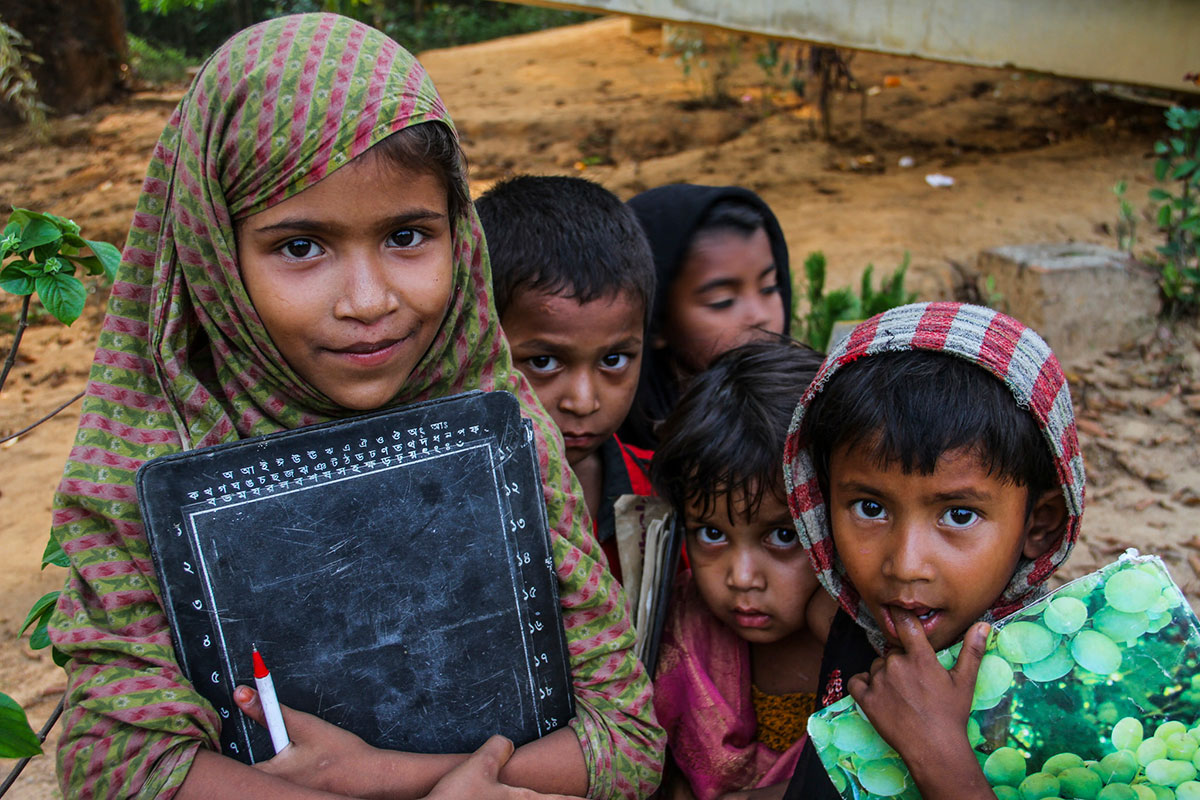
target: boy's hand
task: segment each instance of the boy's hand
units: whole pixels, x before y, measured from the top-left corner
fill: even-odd
[[[923,797],[932,800],[939,798],[994,798],[965,734],[978,671],[985,648],[989,626],[981,622],[968,629],[955,667],[948,671],[939,663],[917,617],[904,609],[893,609],[892,619],[902,646],[874,662],[869,672],[852,676],[847,687],[881,737],[895,749],[907,765]]]

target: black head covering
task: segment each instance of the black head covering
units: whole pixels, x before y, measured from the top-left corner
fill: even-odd
[[[678,274],[699,226],[715,205],[725,201],[740,202],[758,211],[762,216],[775,263],[784,312],[784,335],[789,332],[792,289],[787,247],[778,221],[768,205],[754,191],[738,186],[717,187],[688,184],[672,184],[645,191],[627,202],[635,212],[650,243],[656,267],[656,290],[646,342],[650,343],[662,325],[670,285]],[[664,352],[648,346],[644,354],[639,388],[632,409],[620,432],[622,439],[636,446],[652,449],[658,444],[653,427],[665,418],[673,408],[681,392]]]

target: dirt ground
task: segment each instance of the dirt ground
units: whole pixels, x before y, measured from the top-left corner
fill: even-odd
[[[762,101],[764,76],[749,49],[729,81],[734,104],[721,108],[695,108],[696,89],[663,50],[657,29],[631,31],[625,20],[609,20],[422,55],[464,135],[475,193],[515,172],[584,174],[626,198],[640,190],[673,181],[746,185],[761,193],[777,212],[797,269],[807,251],[822,249],[829,259],[831,287],[851,284],[868,262],[890,271],[908,251],[912,260],[910,285],[925,298],[951,297],[958,264],[969,270],[979,250],[1006,244],[1075,241],[1112,245],[1117,206],[1110,187],[1119,179],[1130,181],[1129,197],[1141,204],[1151,183],[1149,153],[1160,131],[1161,109],[1097,95],[1086,84],[1005,70],[975,68],[862,53],[850,63],[867,96],[844,91],[833,101],[834,141],[820,139],[813,110],[793,95],[777,93],[769,110]],[[1200,537],[1195,529],[1200,496],[1200,337],[1192,325],[1163,330],[1133,348],[1073,366],[1070,371],[1090,483],[1083,536],[1065,575],[1083,575],[1130,546],[1161,555],[1196,607],[1200,596]],[[182,89],[139,92],[85,115],[55,121],[49,142],[40,145],[23,132],[0,132],[0,201],[72,217],[89,237],[122,243],[150,150]],[[64,680],[46,651],[35,653],[15,637],[28,608],[43,593],[61,586],[62,570],[37,570],[49,527],[52,494],[75,431],[78,404],[0,451],[0,623],[0,688],[22,703],[37,727],[52,712]],[[69,329],[41,320],[25,334],[20,359],[0,397],[0,439],[21,429],[83,389],[103,312],[103,289],[93,295],[84,316]],[[35,759],[9,798],[56,798],[51,758]],[[7,315],[0,350],[7,353],[16,305],[0,301]],[[924,179],[930,172],[950,175],[954,186],[934,189]]]

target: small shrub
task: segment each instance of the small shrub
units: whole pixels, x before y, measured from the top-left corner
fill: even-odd
[[[46,116],[47,107],[39,98],[37,84],[28,67],[28,62],[41,63],[41,58],[30,50],[28,41],[15,29],[0,20],[0,100],[9,106],[40,136],[45,135],[47,129]]]
[[[807,315],[800,319],[801,339],[818,350],[825,351],[829,346],[834,324],[839,321],[865,319],[882,312],[914,301],[917,295],[904,290],[904,279],[910,263],[909,253],[905,253],[900,265],[894,273],[882,276],[878,290],[872,284],[874,266],[869,264],[863,271],[858,293],[849,287],[826,293],[824,287],[827,263],[823,252],[816,251],[809,254],[804,263],[809,309]]]
[[[698,87],[696,99],[686,105],[693,107],[720,108],[738,104],[729,92],[728,82],[741,60],[743,39],[740,35],[715,33],[692,27],[673,25],[667,28],[668,40],[661,57],[671,57],[679,67],[686,82],[694,81]]]
[[[1154,173],[1157,180],[1166,185],[1153,188],[1149,192],[1156,224],[1165,237],[1165,243],[1156,247],[1161,288],[1164,299],[1164,312],[1171,316],[1183,314],[1195,315],[1200,309],[1200,110],[1174,106],[1165,112],[1166,125],[1171,130],[1165,138],[1155,143]]]
[[[129,51],[130,67],[135,77],[147,83],[158,85],[182,82],[187,78],[188,68],[193,65],[195,59],[190,59],[183,51],[167,46],[157,46],[138,36],[129,33],[127,37]]]

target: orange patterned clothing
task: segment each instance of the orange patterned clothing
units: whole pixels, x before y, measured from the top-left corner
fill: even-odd
[[[751,695],[757,722],[756,740],[777,752],[784,752],[806,734],[808,718],[815,711],[816,693],[805,692],[776,695],[761,691],[757,686],[751,685]]]

